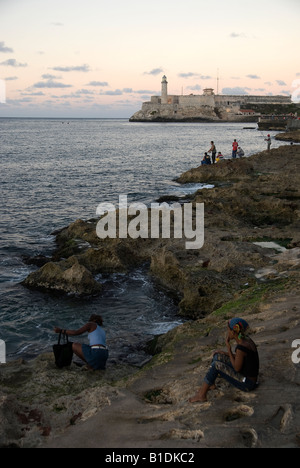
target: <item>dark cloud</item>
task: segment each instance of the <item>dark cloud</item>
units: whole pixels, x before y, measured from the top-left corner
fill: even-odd
[[[1,66],[5,66],[20,67],[26,67],[28,66],[27,63],[20,63],[18,62],[14,59],[9,59],[5,61],[0,63]]]
[[[75,71],[80,72],[89,72],[90,70],[90,69],[89,65],[85,64],[78,66],[67,66],[65,67],[59,66],[51,68],[56,71],[67,72],[71,72]]]
[[[261,79],[258,75],[252,74],[250,74],[246,76],[247,78],[254,79]]]
[[[5,46],[5,42],[4,41],[0,41],[0,52],[5,53],[10,53],[14,52],[12,48]]]

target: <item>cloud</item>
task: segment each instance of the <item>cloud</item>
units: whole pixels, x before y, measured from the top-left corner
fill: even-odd
[[[245,38],[247,37],[245,33],[240,33],[232,32],[230,35],[230,37],[235,39],[236,38]]]
[[[199,91],[203,88],[199,85],[195,85],[193,86],[188,86],[187,89],[194,91]]]
[[[137,94],[153,95],[154,95],[158,92],[157,91],[145,90],[142,89],[142,90],[133,91]]]
[[[191,72],[186,72],[188,73],[180,73],[179,72],[178,77],[183,78],[188,78],[197,77],[198,79],[199,75],[199,74]]]
[[[212,77],[207,75],[202,75],[198,73],[190,72],[186,72],[188,73],[180,73],[179,72],[178,77],[187,79],[188,78],[195,78],[199,79],[206,80],[212,79]]]
[[[4,66],[21,67],[26,67],[28,66],[27,63],[20,63],[18,62],[14,59],[9,59],[5,61],[0,63],[0,65]]]
[[[10,77],[6,77],[5,80],[8,81],[13,81],[18,79],[18,77],[16,76],[12,76]]]
[[[93,86],[98,87],[96,86],[103,87],[109,86],[108,82],[92,81],[88,83],[87,86]]]
[[[27,92],[21,93],[21,95],[26,96],[42,96],[46,95],[41,91],[37,91],[39,92]]]
[[[222,93],[226,95],[245,95],[250,94],[246,91],[250,89],[249,88],[245,88],[239,87],[231,88],[227,87],[229,88],[224,88],[222,89]]]
[[[161,68],[155,68],[148,72],[144,72],[144,75],[151,75],[155,76],[159,74],[163,73],[163,69]]]
[[[291,94],[290,91],[282,90],[281,89],[281,94],[288,96],[292,95]]]
[[[101,95],[116,96],[121,95],[124,93],[119,89],[115,89],[117,90],[112,91],[114,90],[110,90],[103,92],[98,93]]]
[[[44,79],[49,79],[49,80],[61,78],[60,76],[49,74],[43,74],[42,77]]]
[[[82,72],[89,72],[90,70],[90,69],[89,65],[85,64],[78,66],[72,66],[60,67],[62,66],[53,67],[52,69],[56,71],[67,72],[71,72],[75,71]]]
[[[253,74],[250,74],[245,76],[248,78],[253,79],[260,79],[262,78],[257,75]]]
[[[80,89],[76,91],[76,94],[93,95],[94,95],[94,91],[92,91],[82,88],[84,89]]]
[[[53,81],[52,79],[48,79],[50,80],[38,82],[33,85],[33,88],[68,88],[73,86],[59,82]]]
[[[4,41],[0,41],[0,52],[5,53],[10,53],[14,52],[12,48],[5,46],[5,42]]]
[[[53,23],[49,23],[53,26],[60,27],[64,26],[64,24],[60,22],[51,22]]]
[[[287,85],[284,81],[280,80],[276,80],[277,84],[280,86],[287,86]]]

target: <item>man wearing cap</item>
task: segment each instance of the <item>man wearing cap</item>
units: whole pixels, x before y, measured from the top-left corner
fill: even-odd
[[[265,140],[267,143],[267,150],[269,153],[271,146],[271,138],[269,134]]]

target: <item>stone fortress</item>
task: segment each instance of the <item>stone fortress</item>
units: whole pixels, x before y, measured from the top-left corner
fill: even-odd
[[[251,106],[256,107],[262,105],[288,105],[292,104],[291,97],[285,96],[225,95],[215,94],[213,88],[207,88],[203,90],[203,95],[169,95],[167,77],[163,75],[161,86],[161,96],[152,96],[150,102],[144,102],[141,110],[135,113],[130,119],[131,122],[187,122],[257,122],[261,114],[251,108]]]

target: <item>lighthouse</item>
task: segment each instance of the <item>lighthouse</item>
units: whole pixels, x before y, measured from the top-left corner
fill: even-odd
[[[162,79],[161,100],[161,104],[167,104],[168,102],[168,86],[167,77],[164,75]]]

